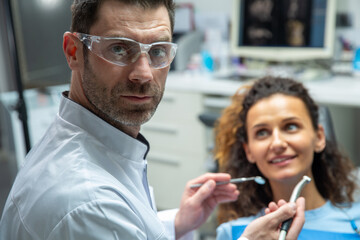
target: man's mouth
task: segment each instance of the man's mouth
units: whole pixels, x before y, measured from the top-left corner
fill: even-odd
[[[127,96],[123,96],[124,98],[135,101],[143,101],[151,99],[151,96],[143,95],[144,96],[138,95],[129,95]]]

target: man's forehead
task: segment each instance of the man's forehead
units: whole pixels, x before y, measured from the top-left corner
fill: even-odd
[[[115,1],[107,1],[100,8],[98,12],[97,20],[90,29],[90,34],[111,37],[119,37],[138,38],[140,37],[146,39],[151,38],[155,38],[156,41],[171,41],[171,29],[169,16],[165,6],[160,6],[159,8],[147,9],[138,6],[126,4]]]

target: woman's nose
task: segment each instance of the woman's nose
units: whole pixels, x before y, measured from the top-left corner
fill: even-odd
[[[277,151],[285,149],[287,147],[287,143],[285,137],[281,132],[280,130],[276,129],[275,129],[272,134],[272,140],[270,148],[273,150]]]

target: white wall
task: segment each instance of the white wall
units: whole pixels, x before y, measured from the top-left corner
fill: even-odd
[[[175,3],[190,3],[194,4],[195,12],[219,12],[224,13],[231,14],[231,12],[233,0],[175,0]]]
[[[353,16],[352,17],[354,22],[354,28],[360,29],[360,14],[359,16],[358,11],[360,8],[360,1],[358,0],[337,0],[337,11],[340,12],[344,12],[348,13]]]
[[[338,0],[337,3],[337,11],[341,13],[348,13],[352,19],[352,24],[353,24],[352,28],[339,29],[337,30],[337,34],[338,36],[342,36],[346,39],[356,48],[360,47],[360,13],[359,15],[358,11],[360,8],[360,1],[358,0]]]

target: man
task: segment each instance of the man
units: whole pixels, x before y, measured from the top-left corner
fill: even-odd
[[[18,174],[6,204],[0,224],[0,239],[46,239],[50,240],[57,239],[170,239],[184,237],[204,222],[219,202],[234,201],[239,195],[235,185],[231,184],[215,187],[215,181],[226,181],[230,179],[229,174],[205,174],[187,184],[179,210],[172,217],[164,216],[162,220],[158,217],[147,181],[146,172],[146,155],[150,147],[145,138],[139,133],[141,125],[150,119],[162,97],[169,66],[175,54],[176,47],[171,41],[173,26],[173,2],[169,0],[103,0],[75,0],[72,9],[73,15],[71,31],[64,34],[63,48],[68,64],[72,71],[70,91],[63,93],[58,116],[41,141],[31,150],[26,159],[25,164]],[[264,217],[277,219],[271,231],[276,231],[278,225],[281,221],[295,215],[296,207],[286,205]],[[247,232],[251,235],[263,227],[265,223],[259,222]],[[301,223],[301,210],[303,203],[299,205],[294,223]],[[196,190],[190,188],[191,183],[206,183]]]

